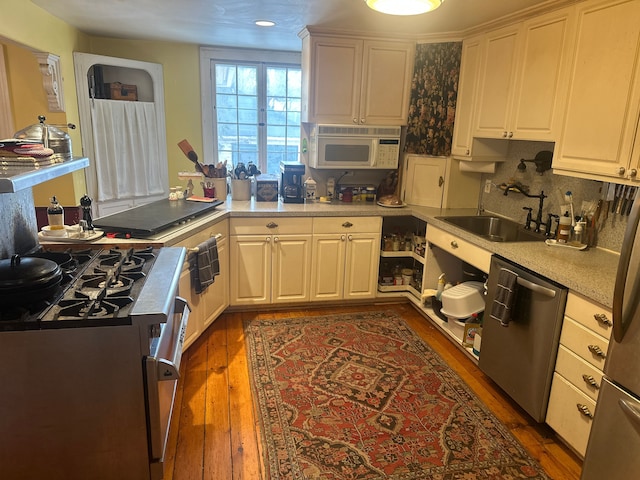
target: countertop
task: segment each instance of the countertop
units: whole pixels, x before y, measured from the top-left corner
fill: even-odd
[[[616,252],[593,248],[581,251],[558,247],[547,246],[543,241],[512,243],[490,242],[437,218],[446,215],[472,215],[476,213],[475,209],[445,209],[408,205],[401,208],[382,207],[371,203],[350,203],[334,202],[330,204],[318,203],[293,204],[277,202],[235,201],[229,197],[225,203],[217,207],[215,212],[198,217],[186,223],[172,227],[161,234],[143,239],[111,239],[104,237],[90,243],[94,245],[114,245],[131,246],[142,245],[167,246],[174,245],[192,236],[195,230],[202,230],[228,217],[315,216],[413,216],[453,234],[493,253],[503,256],[509,260],[565,286],[571,290],[607,307],[612,307],[614,285],[619,256]],[[40,241],[43,246],[63,244],[58,242]]]

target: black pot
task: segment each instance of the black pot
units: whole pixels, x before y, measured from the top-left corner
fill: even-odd
[[[28,257],[22,257],[18,255],[14,255],[9,259],[0,260],[0,304],[11,306],[23,306],[40,301],[50,299],[55,293],[62,279],[62,271],[56,262],[42,258]]]

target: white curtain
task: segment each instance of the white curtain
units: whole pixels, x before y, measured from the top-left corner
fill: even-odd
[[[113,101],[94,99],[92,110],[92,122],[97,180],[97,201],[105,201],[161,194],[165,191],[165,182],[162,173],[167,168],[158,164],[161,157],[159,151],[155,105],[149,102]]]

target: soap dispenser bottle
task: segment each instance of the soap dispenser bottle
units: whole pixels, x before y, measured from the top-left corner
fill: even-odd
[[[58,202],[54,195],[51,199],[51,203],[47,209],[47,213],[48,221],[49,225],[52,230],[59,230],[64,229],[64,213],[63,208]]]
[[[557,243],[568,243],[571,235],[571,222],[572,224],[571,216],[567,210],[564,215],[560,217],[557,236]]]

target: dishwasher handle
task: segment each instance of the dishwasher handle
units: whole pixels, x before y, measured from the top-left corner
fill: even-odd
[[[556,294],[555,290],[539,285],[530,281],[526,280],[519,276],[517,279],[517,284],[534,292],[541,294],[550,298],[554,298]]]

